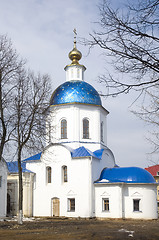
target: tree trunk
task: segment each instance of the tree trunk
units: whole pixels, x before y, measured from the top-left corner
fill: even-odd
[[[0,70],[0,116],[2,128],[1,131],[1,133],[2,137],[1,135],[0,150],[0,161],[2,158],[2,156],[5,143],[6,135],[6,126],[4,120],[4,115],[2,103],[2,82],[1,84],[2,80],[2,75]]]
[[[23,222],[23,187],[22,174],[21,159],[21,149],[19,149],[18,154],[18,163],[19,179],[19,205],[18,220],[18,224],[22,224]]]

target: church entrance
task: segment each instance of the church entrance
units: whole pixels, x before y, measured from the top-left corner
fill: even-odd
[[[51,202],[52,200],[52,216],[54,216],[59,217],[60,211],[60,199],[56,197],[54,198],[52,198]]]

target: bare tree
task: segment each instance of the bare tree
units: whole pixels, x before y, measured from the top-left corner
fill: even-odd
[[[45,116],[45,111],[49,105],[49,100],[51,88],[50,83],[50,78],[46,75],[35,75],[33,72],[25,70],[25,61],[19,59],[19,57],[12,45],[11,40],[6,37],[3,34],[0,38],[0,160],[4,155],[4,151],[6,144],[9,144],[9,150],[13,149],[13,145],[16,150],[16,154],[18,162],[19,180],[19,223],[22,223],[22,216],[23,194],[22,174],[21,161],[22,155],[25,149],[29,150],[29,152],[36,149],[41,150],[44,142],[46,121]]]
[[[159,31],[159,0],[139,0],[130,2],[128,0],[128,4],[116,9],[107,0],[103,0],[99,7],[100,13],[100,20],[98,23],[98,31],[94,31],[90,36],[90,40],[85,40],[85,44],[89,44],[90,47],[99,46],[103,51],[105,55],[109,57],[108,59],[116,71],[112,71],[99,77],[99,80],[107,86],[106,91],[102,94],[105,96],[115,96],[122,93],[127,93],[132,90],[136,90],[141,94],[156,85],[159,81]],[[118,77],[112,74],[112,72],[118,73]]]
[[[11,40],[7,38],[8,37],[4,35],[0,35],[0,161],[3,155],[5,144],[9,141],[11,134],[12,130],[10,125],[13,114],[13,112],[11,112],[12,99],[13,93],[15,86],[15,80],[18,74],[22,69],[24,65],[24,61],[19,59],[19,57],[12,45]]]
[[[21,225],[22,223],[22,217],[23,195],[22,173],[21,162],[22,158],[22,154],[26,149],[30,151],[35,149],[42,150],[46,134],[46,123],[45,112],[49,105],[50,92],[51,90],[50,83],[50,79],[48,75],[42,75],[38,74],[37,76],[32,72],[26,72],[24,71],[19,73],[19,77],[17,78],[17,82],[15,90],[15,93],[12,104],[12,110],[15,114],[13,120],[13,128],[14,130],[11,135],[12,139],[16,142],[17,150],[17,154],[19,177],[19,218],[18,220]]]
[[[101,95],[106,96],[116,96],[124,93],[126,94],[133,90],[138,92],[134,101],[140,98],[141,109],[133,112],[139,117],[156,128],[150,141],[154,146],[154,152],[158,151],[159,147],[159,141],[158,128],[159,124],[158,120],[159,110],[159,102],[157,96],[159,89],[159,0],[144,0],[131,1],[127,0],[127,4],[117,3],[120,8],[114,7],[115,5],[113,1],[106,0],[102,0],[99,6],[99,13],[100,19],[97,23],[98,31],[93,31],[90,35],[90,40],[84,40],[84,44],[88,45],[91,47],[98,46],[106,57],[107,62],[106,71],[103,75],[99,76],[99,82],[105,85],[105,87]]]
[[[154,153],[158,154],[159,152],[159,84],[155,84],[157,85],[151,89],[149,89],[146,93],[149,98],[149,101],[145,103],[143,101],[143,104],[140,110],[136,111],[134,109],[133,113],[143,120],[146,121],[147,124],[151,126],[151,138],[148,138],[149,142],[152,144],[153,148],[152,153]],[[158,162],[158,159],[157,160]]]

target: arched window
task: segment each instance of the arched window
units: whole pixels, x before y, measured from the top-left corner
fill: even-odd
[[[63,166],[62,168],[63,182],[67,182],[68,181],[67,176],[67,166]]]
[[[89,139],[89,120],[85,119],[83,119],[83,138],[85,139]]]
[[[46,179],[47,183],[51,183],[51,181],[52,175],[51,177],[52,173],[51,167],[47,167],[46,170]]]
[[[61,139],[66,139],[67,137],[67,122],[64,118],[61,122]]]
[[[48,126],[48,131],[49,143],[51,142],[51,123],[49,121]]]
[[[104,129],[103,131],[104,124],[105,123],[101,122],[101,141],[104,142]]]

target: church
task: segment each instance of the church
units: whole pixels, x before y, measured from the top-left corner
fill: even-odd
[[[107,116],[109,113],[102,105],[101,99],[94,87],[87,83],[84,79],[85,66],[79,63],[82,56],[81,52],[77,48],[75,35],[73,48],[69,55],[70,63],[64,68],[66,72],[66,81],[58,87],[53,93],[50,100],[50,105],[47,113],[46,130],[47,136],[45,149],[40,153],[23,160],[23,186],[24,190],[23,211],[24,215],[29,216],[45,216],[76,217],[88,218],[92,217],[103,218],[130,218],[153,219],[157,219],[156,183],[152,175],[145,170],[137,167],[120,168],[116,163],[113,153],[107,146]],[[8,204],[9,213],[15,214],[12,203],[16,203],[15,197],[18,193],[17,188],[13,190],[15,177],[17,173],[16,162],[8,163],[9,172],[8,181],[8,197],[10,201]]]

